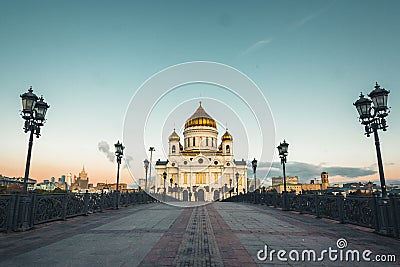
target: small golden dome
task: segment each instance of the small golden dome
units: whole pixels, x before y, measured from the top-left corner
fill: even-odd
[[[178,141],[179,143],[180,139],[179,135],[176,133],[175,128],[173,132],[169,137],[169,141]]]
[[[224,135],[222,137],[222,141],[231,140],[233,140],[232,134],[231,136],[230,134],[227,130]]]
[[[200,101],[200,105],[194,114],[186,121],[185,125],[185,129],[189,127],[200,126],[207,126],[211,127],[216,128],[216,122],[203,108]]]

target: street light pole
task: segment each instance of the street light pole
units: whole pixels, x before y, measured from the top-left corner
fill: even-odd
[[[40,127],[44,125],[45,121],[45,117],[47,110],[50,106],[44,101],[43,97],[38,98],[33,92],[32,86],[27,93],[20,95],[22,102],[23,109],[21,113],[22,118],[25,120],[24,127],[24,133],[30,132],[28,147],[28,151],[24,179],[24,193],[27,193],[31,157],[33,142],[33,135],[35,134],[38,139],[40,135]]]
[[[116,205],[116,209],[119,209],[119,177],[121,160],[123,156],[123,151],[125,147],[124,148],[123,144],[118,141],[115,145],[115,149],[116,149],[115,153],[117,162],[117,179],[116,190],[117,196]]]
[[[148,183],[148,174],[149,162],[146,158],[144,161],[145,175],[145,191],[148,192],[147,190],[149,189],[147,187]]]
[[[173,179],[171,176],[170,181],[170,186],[171,190],[170,188],[170,194],[172,198],[173,196],[172,192],[173,190]]]
[[[27,186],[29,177],[30,167],[31,155],[33,143],[33,131],[30,131],[30,135],[28,145],[28,150],[26,163],[24,179],[24,185],[23,192],[26,193],[27,193]]]
[[[285,165],[287,161],[288,149],[289,144],[284,140],[277,148],[279,152],[279,155],[281,159],[281,163],[283,167],[283,180],[284,184],[283,199],[283,203],[282,208],[283,210],[287,210],[287,195],[286,178],[286,174]]]
[[[235,174],[236,178],[236,194],[238,197],[239,194],[238,187],[239,173],[238,172]]]
[[[231,198],[232,186],[232,178],[229,179],[230,183],[230,185],[229,192]]]
[[[256,174],[257,164],[257,160],[254,158],[252,162],[253,173],[254,179],[254,192],[255,192],[257,188],[256,183],[257,183],[256,179],[257,181]]]
[[[150,147],[149,149],[150,153],[150,162],[149,169],[150,167],[149,172],[149,178],[151,181],[151,177],[152,163],[152,154],[154,150],[155,152],[155,148],[154,147]],[[154,193],[156,192],[155,185],[154,186]]]
[[[378,132],[379,128],[386,132],[388,126],[385,117],[389,114],[389,109],[387,105],[387,101],[390,91],[382,88],[376,82],[375,89],[368,95],[371,99],[367,98],[361,93],[358,100],[353,104],[356,108],[359,114],[359,120],[361,124],[365,126],[365,133],[368,138],[372,132],[374,135],[375,143],[381,187],[383,201],[388,199],[386,186],[381,153]]]
[[[166,199],[166,184],[167,174],[164,170],[163,175],[164,183],[163,198],[164,203]]]
[[[223,189],[222,187],[223,195],[223,200],[225,200],[225,196],[227,187],[227,185],[225,182]]]
[[[381,186],[382,194],[382,198],[384,199],[388,199],[387,192],[386,184],[385,181],[383,165],[382,160],[380,145],[380,142],[377,129],[375,126],[373,131],[374,133],[375,144],[377,156],[378,166],[379,173]]]

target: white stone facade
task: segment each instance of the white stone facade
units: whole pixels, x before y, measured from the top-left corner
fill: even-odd
[[[155,167],[157,176],[154,191],[159,194],[164,194],[164,185],[166,196],[172,197],[184,201],[213,201],[229,197],[229,195],[236,195],[237,191],[243,194],[247,189],[247,169],[245,160],[235,161],[233,151],[233,137],[226,131],[222,138],[221,142],[218,142],[218,133],[215,120],[209,115],[204,110],[200,103],[199,107],[193,115],[186,121],[182,146],[181,139],[175,131],[169,136],[169,153],[168,160],[164,161],[158,160]],[[166,178],[164,182],[164,171],[166,174]]]

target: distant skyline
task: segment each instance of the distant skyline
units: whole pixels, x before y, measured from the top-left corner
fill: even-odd
[[[1,133],[0,174],[12,177],[24,176],[28,137],[23,131],[23,120],[18,113],[21,108],[20,96],[32,85],[35,93],[43,96],[50,106],[41,138],[34,140],[30,177],[40,181],[70,173],[78,175],[84,165],[91,182],[115,182],[116,166],[99,148],[99,143],[109,144],[109,152],[114,152],[114,143],[123,139],[124,121],[129,104],[138,88],[152,75],[170,66],[190,61],[210,61],[228,65],[242,72],[257,84],[269,105],[274,123],[275,146],[285,139],[289,142],[288,175],[298,175],[305,181],[314,178],[316,170],[328,171],[332,181],[378,180],[374,142],[372,137],[365,137],[353,104],[361,91],[368,95],[376,82],[390,91],[389,104],[392,108],[388,118],[389,131],[379,132],[386,180],[400,180],[400,154],[396,148],[400,134],[400,115],[399,111],[400,30],[400,1],[336,1],[169,1],[167,6],[163,1],[142,2],[133,1],[0,1],[0,8],[0,73]],[[239,141],[244,140],[246,129],[253,129],[247,121],[237,117],[234,113],[245,114],[238,101],[225,92],[216,90],[212,85],[186,85],[165,96],[156,113],[151,114],[152,121],[165,122],[161,132],[149,133],[144,140],[137,140],[142,145],[161,143],[165,146],[169,135],[175,126],[180,135],[185,120],[196,110],[199,100],[203,99],[206,110],[217,120],[220,134],[226,126]],[[132,172],[136,178],[144,177],[143,156],[133,157],[128,159],[136,166]],[[238,145],[237,160],[246,157],[252,140]],[[132,184],[133,180],[128,170],[123,167],[121,182]],[[157,147],[152,159],[166,159],[161,148]],[[274,163],[270,175],[280,173],[279,164]],[[224,112],[218,112],[217,104],[222,98],[222,105]],[[278,162],[276,155],[271,159],[260,160]]]

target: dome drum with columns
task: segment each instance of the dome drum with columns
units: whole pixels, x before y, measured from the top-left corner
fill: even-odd
[[[247,170],[245,161],[235,161],[233,151],[233,137],[227,130],[221,138],[221,143],[218,139],[217,123],[204,109],[200,101],[200,105],[193,115],[186,121],[183,133],[183,139],[176,133],[175,128],[169,138],[169,145],[168,160],[164,161],[158,160],[156,163],[156,170],[157,176],[152,193],[164,194],[164,184],[163,173],[167,172],[167,177],[165,185],[165,194],[171,197],[184,201],[212,201],[222,199],[228,197],[230,189],[232,195],[236,195],[236,173],[238,173],[238,183],[239,193],[244,193],[247,187]]]

